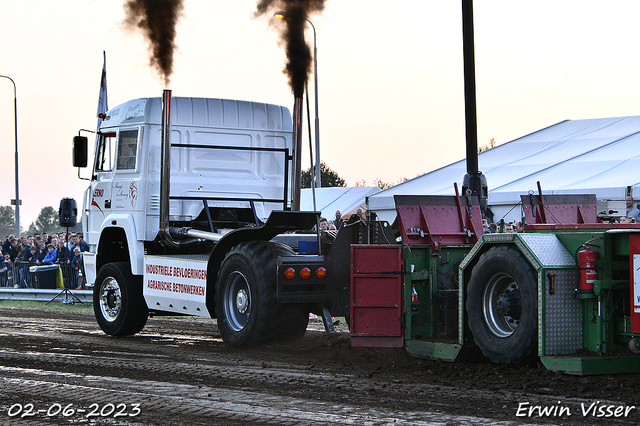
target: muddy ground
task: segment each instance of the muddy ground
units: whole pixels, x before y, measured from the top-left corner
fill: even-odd
[[[114,338],[102,334],[91,314],[74,314],[28,309],[0,308],[0,424],[210,425],[269,424],[313,425],[328,424],[506,425],[529,424],[596,425],[601,424],[640,425],[640,374],[580,377],[550,372],[540,365],[514,368],[490,364],[479,357],[455,363],[413,359],[401,349],[352,348],[346,327],[338,326],[339,335],[326,335],[319,320],[312,320],[306,336],[301,341],[271,344],[247,350],[240,350],[224,346],[213,319],[158,317],[150,319],[141,334],[126,338]],[[539,407],[550,411],[540,417],[537,408],[528,416],[530,407]],[[582,412],[594,407],[603,407],[601,412]]]

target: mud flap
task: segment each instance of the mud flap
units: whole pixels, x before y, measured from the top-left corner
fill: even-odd
[[[363,347],[402,347],[404,342],[402,322],[402,297],[403,293],[402,272],[402,247],[398,245],[351,245],[351,301],[350,305],[351,321],[350,325],[352,346]]]

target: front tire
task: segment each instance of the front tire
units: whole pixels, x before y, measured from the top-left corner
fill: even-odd
[[[300,305],[283,305],[278,303],[276,297],[276,276],[278,256],[289,256],[295,254],[288,246],[266,241],[252,241],[239,244],[228,253],[223,262],[217,280],[215,305],[218,327],[225,343],[235,347],[246,347],[258,345],[267,341],[299,338],[305,333],[308,322],[308,311]]]
[[[119,262],[104,265],[98,272],[93,291],[93,304],[95,316],[101,329],[108,335],[121,336],[136,334],[145,326],[148,316],[148,309],[143,297],[142,282],[142,276],[133,276],[128,263]]]
[[[467,292],[466,308],[468,317],[468,323],[476,343],[486,357],[497,364],[519,364],[531,361],[537,354],[537,276],[532,266],[518,250],[512,247],[500,245],[493,247],[483,254],[473,269]]]

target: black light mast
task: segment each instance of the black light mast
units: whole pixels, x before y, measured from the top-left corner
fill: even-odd
[[[475,76],[474,39],[473,14],[473,4],[472,0],[462,0],[463,30],[464,81],[465,103],[466,149],[466,153],[467,173],[464,178],[462,187],[464,196],[470,191],[470,195],[477,196],[480,203],[481,210],[484,212],[487,206],[488,191],[485,174],[478,170],[477,133],[476,99]]]

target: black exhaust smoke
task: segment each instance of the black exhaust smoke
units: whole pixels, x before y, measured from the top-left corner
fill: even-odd
[[[295,98],[303,96],[305,86],[312,68],[311,51],[304,38],[304,29],[309,15],[315,12],[321,12],[324,8],[325,0],[259,0],[256,11],[256,17],[265,16],[271,16],[277,11],[283,11],[285,24],[281,34],[281,40],[285,45],[287,60],[284,72],[289,78],[289,82]]]
[[[175,48],[176,25],[183,12],[183,0],[127,0],[124,5],[126,17],[124,23],[129,28],[140,29],[149,42],[150,60],[151,67],[157,70],[166,87],[168,87],[173,69],[173,55]]]
[[[322,12],[325,0],[258,0],[255,17],[266,16],[271,17],[276,12],[282,12],[285,24],[281,34],[281,40],[285,45],[287,60],[284,72],[289,77],[289,83],[294,95],[294,163],[292,169],[293,183],[292,211],[300,211],[301,171],[302,132],[302,101],[305,89],[312,67],[311,52],[304,39],[304,31],[309,15],[314,12]]]

